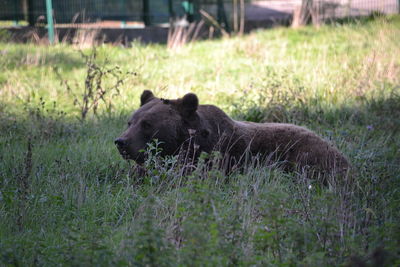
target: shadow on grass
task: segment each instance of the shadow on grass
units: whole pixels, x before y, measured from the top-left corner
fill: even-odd
[[[198,261],[209,262],[209,255],[217,249],[219,258],[223,256],[235,263],[237,258],[231,259],[233,249],[243,262],[254,264],[253,254],[247,259],[246,251],[239,249],[243,245],[251,246],[259,256],[260,265],[271,260],[290,262],[293,258],[318,264],[323,260],[330,265],[345,261],[344,255],[365,255],[382,243],[391,254],[397,253],[396,238],[392,235],[398,228],[396,221],[398,217],[397,196],[399,165],[399,148],[398,128],[388,128],[383,116],[392,121],[400,115],[399,103],[394,97],[332,111],[309,107],[305,109],[287,106],[282,121],[298,122],[314,129],[335,130],[332,136],[335,141],[346,140],[340,146],[360,174],[358,189],[349,196],[324,188],[310,189],[304,181],[293,181],[296,177],[261,168],[234,175],[227,182],[223,174],[214,170],[202,177],[201,172],[179,178],[178,172],[153,163],[149,165],[150,173],[139,186],[130,172],[130,164],[122,160],[112,142],[125,126],[129,113],[103,115],[83,122],[49,114],[13,118],[11,114],[0,115],[0,159],[3,165],[0,170],[1,200],[4,232],[6,237],[1,257],[28,263],[37,254],[40,261],[47,263],[52,261],[71,263],[72,259],[92,263],[106,260],[112,265],[119,256],[129,263],[131,255],[140,257],[142,252],[136,248],[129,247],[129,256],[122,254],[118,244],[124,242],[124,248],[132,244],[150,244],[146,251],[160,260],[165,260],[165,247],[191,264],[193,250],[197,251]],[[348,222],[346,237],[346,248],[340,240],[338,226],[343,226],[343,221]],[[280,252],[289,259],[265,253],[272,246],[289,248]],[[275,120],[280,120],[275,108],[266,108],[263,114],[276,114]],[[378,130],[366,128],[372,122],[382,124]],[[48,242],[55,237],[63,243],[54,249],[54,242]],[[272,233],[284,233],[277,239],[270,239]],[[36,251],[30,250],[32,242],[40,245]],[[163,244],[162,248],[154,251],[152,244]],[[242,111],[241,116],[251,119],[253,115]],[[149,197],[157,200],[148,205]],[[299,248],[299,254],[293,253],[293,248]],[[215,244],[223,243],[223,246],[211,246]],[[319,253],[315,254],[316,243]],[[198,251],[199,243],[203,249]]]
[[[388,22],[400,21],[399,19],[400,17],[398,16],[389,16],[385,14],[378,11],[376,11],[367,16],[357,16],[338,18],[334,19],[330,19],[325,22],[325,24],[330,25],[338,24],[343,25],[365,25],[372,22],[379,20],[384,20]]]
[[[32,49],[28,47],[26,47],[15,49],[10,46],[0,50],[2,57],[2,64],[1,62],[0,67],[4,68],[8,70],[13,70],[19,68],[33,66],[40,66],[51,67],[56,66],[61,69],[69,71],[78,68],[83,68],[85,65],[85,60],[77,53],[70,52],[68,53],[61,50],[48,52],[45,47]]]
[[[333,127],[338,127],[342,128],[346,125],[353,127],[359,127],[379,130],[392,133],[398,133],[400,129],[400,121],[397,119],[400,115],[400,95],[398,92],[400,88],[394,88],[391,95],[386,97],[379,97],[367,100],[367,99],[360,100],[352,106],[348,105],[327,108],[319,104],[317,100],[309,100],[316,103],[309,105],[295,99],[285,104],[277,103],[272,101],[267,104],[268,106],[262,105],[251,101],[246,104],[244,99],[240,102],[233,102],[235,108],[232,113],[233,117],[239,120],[258,122],[285,122],[312,126]]]
[[[258,122],[281,122],[292,123],[308,127],[324,137],[333,141],[347,154],[354,155],[354,151],[364,146],[369,147],[383,157],[381,160],[392,160],[400,156],[396,146],[399,146],[400,123],[398,119],[400,115],[400,95],[393,94],[391,97],[374,99],[355,106],[345,106],[328,109],[318,106],[299,105],[295,103],[284,106],[272,104],[267,107],[263,107],[259,105],[248,105],[244,108],[237,104],[231,115],[234,119]],[[0,116],[0,127],[2,146],[7,146],[10,152],[14,146],[23,150],[26,142],[29,138],[35,146],[42,146],[51,151],[52,146],[70,148],[63,152],[66,156],[72,152],[77,161],[82,157],[94,157],[99,165],[104,159],[120,160],[119,155],[113,144],[114,139],[119,136],[124,129],[131,112],[123,112],[117,115],[115,112],[94,117],[90,117],[84,121],[66,117],[66,114],[54,111],[35,110],[23,117],[4,113]],[[100,153],[103,158],[97,158]],[[84,153],[80,149],[87,149]],[[9,156],[2,154],[3,158]],[[380,149],[382,153],[378,153]]]
[[[357,101],[353,105],[335,106],[328,108],[319,103],[317,99],[309,99],[306,104],[301,98],[289,98],[283,102],[278,102],[273,100],[265,102],[265,98],[258,101],[243,99],[239,102],[227,98],[233,108],[229,115],[238,120],[258,122],[279,122],[299,124],[314,128],[334,129],[338,128],[343,129],[347,127],[372,130],[393,135],[399,134],[400,128],[400,98],[399,87],[395,87],[389,95],[376,97],[371,99],[361,99]],[[5,106],[0,117],[0,128],[2,135],[12,132],[14,138],[23,137],[30,133],[35,132],[39,138],[44,140],[62,138],[77,135],[86,135],[85,133],[92,131],[94,136],[103,133],[118,132],[125,127],[127,119],[131,115],[131,111],[123,111],[118,113],[114,111],[91,117],[83,121],[74,118],[56,108],[50,109],[30,107],[25,111],[25,115],[7,114]],[[75,133],[79,128],[79,134]]]

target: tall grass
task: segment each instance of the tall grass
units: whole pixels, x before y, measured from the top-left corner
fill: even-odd
[[[96,66],[138,74],[129,76],[118,86],[119,94],[109,98],[114,108],[110,109],[100,101],[95,115],[90,109],[82,121],[80,105],[74,105],[74,100],[85,94],[86,60],[75,48],[61,44],[54,47],[0,43],[0,167],[0,262],[4,265],[87,265],[106,266],[147,265],[151,266],[176,265],[186,266],[271,265],[329,266],[361,261],[370,264],[382,262],[388,266],[398,264],[400,235],[399,220],[400,138],[399,134],[400,98],[400,18],[396,16],[351,24],[322,26],[318,28],[278,29],[257,32],[247,36],[195,43],[172,52],[164,46],[134,44],[130,49],[103,45],[97,48]],[[178,97],[189,91],[197,93],[201,102],[218,105],[235,118],[256,121],[290,122],[309,127],[338,146],[349,159],[354,170],[350,184],[332,184],[329,188],[299,173],[284,173],[278,167],[255,164],[228,176],[217,168],[209,166],[202,156],[196,169],[191,172],[184,172],[185,166],[176,158],[149,157],[142,171],[133,163],[123,161],[112,143],[123,129],[130,112],[138,107],[139,97],[143,89],[152,89],[160,97]],[[115,83],[113,76],[103,76],[102,88],[111,88]],[[65,80],[70,86],[71,93],[66,89]],[[210,157],[218,161],[219,155],[215,154]],[[157,151],[157,146],[150,146],[149,150]]]

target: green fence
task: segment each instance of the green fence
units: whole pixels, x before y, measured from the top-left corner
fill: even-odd
[[[23,5],[22,0],[3,0],[1,1],[0,2],[0,20],[13,20],[17,21],[18,20],[22,20],[26,19],[25,17],[25,13],[23,9]]]
[[[55,23],[71,23],[92,22],[102,20],[135,21],[143,21],[147,25],[168,22],[171,17],[182,16],[186,15],[191,20],[196,19],[198,3],[194,0],[112,0],[52,0],[52,6]],[[0,0],[0,20],[4,20],[19,21],[24,20],[33,25],[46,21],[46,0]]]
[[[199,21],[202,17],[207,21],[211,30],[215,26],[223,32],[242,32],[261,27],[267,27],[279,23],[286,23],[293,19],[294,25],[297,20],[303,20],[302,15],[292,15],[305,13],[297,11],[307,10],[305,22],[322,23],[333,19],[368,15],[372,13],[383,13],[387,14],[400,12],[400,0],[300,0],[296,1],[276,0],[160,0],[0,0],[0,20],[14,21],[16,25],[20,21],[25,21],[32,26],[46,26],[48,31],[48,39],[51,44],[55,42],[55,33],[60,34],[60,30],[55,31],[55,28],[110,28],[140,27],[167,23],[174,19],[185,17],[188,22]],[[2,25],[10,25],[6,23]]]
[[[225,23],[232,20],[232,4],[241,2],[239,0],[51,0],[53,17],[56,24],[74,24],[77,28],[81,22],[111,21],[129,21],[144,22],[145,25],[151,25],[168,22],[172,18],[185,16],[190,21],[194,21],[200,19],[199,10],[204,9],[220,22]],[[399,12],[400,0],[308,0],[318,7],[324,16],[333,17],[353,16],[369,14],[376,11],[384,13],[395,13]],[[46,24],[46,0],[0,0],[0,20],[17,21],[25,20],[31,25],[42,25]],[[283,7],[288,12],[288,6],[293,5],[300,4],[302,0],[294,1],[279,0],[269,1],[271,0],[257,1],[246,0],[246,20],[253,20],[268,19],[268,15],[272,17],[281,12],[276,6]],[[267,11],[264,14],[258,10],[263,8]],[[261,8],[256,4],[261,2],[264,3]],[[270,11],[276,10],[275,15]],[[286,15],[291,15],[290,10]]]

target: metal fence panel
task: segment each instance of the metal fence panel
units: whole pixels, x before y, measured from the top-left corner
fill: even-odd
[[[0,20],[23,20],[25,19],[24,14],[24,9],[22,0],[4,0],[0,1]]]
[[[170,18],[177,17],[187,16],[189,21],[199,19],[199,9],[204,9],[218,19],[221,8],[222,1],[228,18],[228,21],[232,19],[232,4],[235,0],[56,0],[52,0],[53,7],[54,19],[56,24],[73,24],[79,27],[79,23],[86,22],[92,22],[108,20],[145,22],[146,25],[163,23],[168,22]],[[394,13],[399,12],[399,4],[400,0],[313,0],[314,4],[323,19],[328,18],[335,18],[349,16],[361,16],[370,14],[371,12]],[[46,7],[45,0],[0,0],[0,20],[26,20],[32,25],[38,22],[46,22]],[[291,15],[296,6],[301,5],[302,0],[275,0],[253,1],[245,0],[246,4],[246,20],[252,21],[265,19],[269,16],[275,16],[280,13],[286,15],[286,18]],[[265,8],[265,14],[261,10]]]

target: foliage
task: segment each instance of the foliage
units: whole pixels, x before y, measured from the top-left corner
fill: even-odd
[[[371,264],[378,262],[391,266],[399,265],[400,247],[399,210],[400,82],[400,16],[393,16],[349,24],[332,24],[318,28],[282,29],[255,32],[247,36],[193,43],[173,53],[163,46],[133,43],[131,48],[104,46],[97,47],[93,64],[104,72],[119,66],[118,74],[137,73],[132,79],[128,78],[118,85],[119,95],[105,95],[107,105],[97,105],[96,115],[88,108],[85,120],[73,101],[81,101],[89,68],[86,59],[72,47],[61,44],[53,47],[0,43],[0,205],[0,263],[5,266],[30,265],[143,266],[226,266],[230,265],[247,266],[330,266],[362,261]],[[347,182],[338,180],[327,187],[301,173],[285,173],[275,166],[265,166],[256,162],[228,176],[216,167],[221,154],[202,155],[196,168],[177,157],[160,158],[157,141],[149,145],[145,166],[123,161],[112,142],[122,131],[129,114],[139,103],[139,96],[143,89],[152,89],[158,95],[166,98],[180,96],[189,91],[197,93],[201,102],[215,104],[236,118],[257,121],[291,122],[309,127],[338,146],[352,163],[354,171]],[[103,89],[112,88],[115,83],[112,72],[100,82]],[[91,55],[92,50],[84,50],[84,55]],[[65,81],[73,86],[66,90]]]
[[[135,73],[128,72],[123,74],[118,66],[111,68],[104,67],[110,63],[106,60],[101,66],[96,62],[97,54],[96,50],[94,47],[90,54],[86,55],[81,52],[82,57],[84,58],[87,69],[84,85],[84,89],[81,96],[77,96],[73,93],[80,90],[77,84],[78,89],[73,90],[68,82],[68,80],[62,79],[61,75],[55,67],[55,72],[64,84],[66,89],[72,96],[74,100],[73,104],[79,107],[81,120],[82,119],[83,121],[91,110],[96,116],[100,102],[104,103],[108,113],[110,113],[112,109],[112,102],[111,98],[116,96],[120,93],[119,89],[123,84],[126,79],[124,76],[131,74],[135,75]],[[109,86],[104,86],[104,80],[108,78],[108,76],[112,76],[114,79],[113,84]]]

